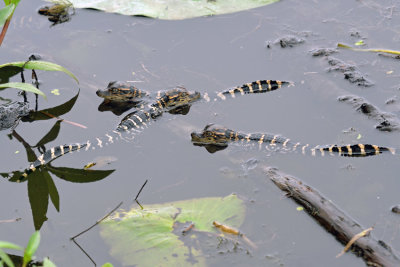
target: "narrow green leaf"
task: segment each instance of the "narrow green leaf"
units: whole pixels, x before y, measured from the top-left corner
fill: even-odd
[[[58,120],[50,130],[35,146],[35,147],[39,147],[44,145],[50,142],[55,140],[57,138],[60,131],[61,123],[63,121],[59,120]]]
[[[26,264],[31,260],[35,253],[40,243],[40,233],[39,231],[35,231],[31,236],[24,253],[24,264]]]
[[[10,258],[4,251],[0,249],[0,259],[4,261],[9,267],[13,267],[15,266]]]
[[[86,183],[98,181],[103,179],[110,175],[111,173],[115,171],[116,170],[90,170],[78,169],[63,167],[54,167],[48,164],[47,168],[50,172],[54,174],[58,177],[64,180],[75,183]]]
[[[20,0],[11,0],[11,2],[17,6],[19,4]]]
[[[30,61],[28,62],[22,61],[18,62],[13,62],[0,65],[0,68],[8,66],[12,66],[23,67],[26,69],[34,69],[48,71],[61,71],[65,73],[71,77],[79,84],[79,82],[75,75],[65,68],[57,64],[51,62],[43,61]]]
[[[41,169],[43,170],[37,170],[29,174],[28,181],[28,195],[31,208],[34,225],[35,229],[38,230],[42,227],[43,223],[47,220],[46,216],[48,208],[49,196],[48,187],[43,173],[48,171]]]
[[[3,68],[0,72],[0,84],[9,82],[9,81],[11,77],[16,75],[20,73],[21,72],[21,68],[17,67],[10,66]]]
[[[0,84],[0,88],[14,88],[37,94],[43,96],[46,100],[46,95],[31,84],[27,83],[13,82],[8,83]]]
[[[75,103],[79,95],[79,90],[78,93],[72,98],[66,102],[62,104],[52,108],[42,110],[35,112],[31,112],[29,115],[29,119],[28,117],[24,117],[23,116],[22,121],[27,121],[31,122],[32,121],[54,119],[44,114],[50,114],[54,116],[58,117],[67,113],[71,110]]]
[[[59,213],[59,196],[58,191],[53,180],[48,172],[46,172],[45,176],[48,187],[50,198],[54,206]]]
[[[0,9],[0,27],[2,27],[5,23],[8,18],[12,15],[15,9],[16,5],[12,4],[5,6],[4,8]]]
[[[15,244],[8,242],[4,241],[0,241],[0,248],[7,249],[22,250],[20,251],[24,250],[23,248]]]
[[[46,257],[45,259],[44,257],[43,263],[43,267],[56,267],[56,266],[50,259]]]

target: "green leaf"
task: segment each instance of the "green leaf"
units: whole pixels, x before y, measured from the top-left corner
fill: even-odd
[[[10,249],[19,250],[23,251],[24,249],[21,247],[15,244],[8,242],[4,241],[0,241],[0,248],[5,249]]]
[[[79,183],[86,183],[98,181],[103,179],[115,171],[115,170],[89,170],[69,168],[65,167],[54,167],[50,165],[47,165],[47,169],[58,177],[62,179],[70,182]]]
[[[31,236],[24,253],[24,260],[23,258],[24,264],[26,264],[31,261],[40,243],[40,233],[39,231],[35,231]]]
[[[0,88],[14,88],[26,91],[26,92],[30,92],[41,95],[42,96],[46,99],[46,95],[41,91],[31,84],[27,83],[13,82],[9,82],[11,83],[6,83],[0,84]]]
[[[10,258],[4,251],[0,249],[0,259],[6,263],[9,267],[13,267],[15,266],[11,259]]]
[[[156,0],[112,0],[69,0],[75,8],[90,8],[102,10],[102,11],[118,13],[125,15],[137,15],[170,20],[176,20],[204,16],[223,14],[241,11],[266,5],[279,1],[280,0],[217,0],[213,1],[207,0]]]
[[[24,67],[24,69],[34,69],[48,71],[61,71],[67,74],[71,77],[78,83],[80,83],[79,82],[75,75],[65,68],[57,64],[51,62],[43,61],[30,61],[28,62],[22,61],[18,62],[13,62],[0,65],[0,69],[7,66],[11,66]]]
[[[19,4],[20,0],[11,0],[11,3],[15,4],[17,6]]]
[[[36,171],[29,174],[28,181],[28,196],[32,211],[32,215],[34,223],[35,229],[39,230],[43,224],[47,219],[46,215],[48,208],[48,203],[49,195],[48,186],[46,182],[45,177],[46,170],[38,169]]]
[[[60,125],[62,121],[63,120],[58,120],[50,130],[35,146],[35,147],[39,147],[44,145],[50,142],[55,140],[57,138],[60,131]]]
[[[200,249],[196,246],[191,246],[184,243],[182,238],[182,231],[184,228],[175,231],[176,224],[193,223],[196,231],[212,232],[216,232],[212,222],[217,221],[228,224],[230,226],[237,228],[243,223],[245,212],[245,207],[242,201],[235,195],[230,195],[224,198],[213,197],[174,202],[162,204],[147,205],[142,209],[132,209],[128,211],[120,210],[99,224],[101,224],[101,236],[111,247],[111,255],[117,259],[121,260],[122,265],[153,266],[157,266],[161,262],[168,263],[169,266],[187,266],[188,262],[195,263],[191,266],[206,266],[205,260]],[[196,234],[195,236],[189,240],[196,239]]]
[[[0,27],[2,27],[5,23],[8,18],[12,15],[17,5],[11,4],[4,7],[5,8],[0,9]]]
[[[101,266],[103,267],[112,267],[114,266],[110,263],[106,263]]]
[[[35,153],[32,149],[30,145],[28,143],[24,142],[25,143],[22,143],[24,147],[26,152],[27,158],[28,161],[31,162],[35,161],[37,158],[36,154]]]
[[[365,45],[364,41],[362,40],[360,40],[355,43],[356,46],[360,46]]]
[[[10,66],[8,67],[2,68],[2,70],[0,72],[0,84],[9,82],[10,77],[14,76],[19,73],[21,72],[21,68],[17,67]]]
[[[30,121],[30,122],[40,120],[47,120],[52,119],[54,118],[47,115],[45,114],[50,114],[56,117],[58,117],[67,113],[71,110],[75,103],[79,95],[79,90],[78,93],[72,98],[66,102],[62,104],[52,108],[42,110],[35,112],[30,112],[29,117],[27,116],[23,117],[22,120],[23,122]]]
[[[46,257],[45,259],[44,257],[43,263],[43,267],[56,267],[56,266],[50,259]]]
[[[0,177],[1,176],[6,179],[8,179],[9,182],[19,182],[17,183],[23,182],[20,179],[20,178],[23,173],[24,172],[16,171],[12,171],[14,172],[4,173],[0,173]],[[24,179],[23,181],[25,181]]]
[[[58,191],[55,185],[53,180],[48,172],[46,172],[45,176],[48,187],[50,198],[54,206],[59,213],[59,196]]]

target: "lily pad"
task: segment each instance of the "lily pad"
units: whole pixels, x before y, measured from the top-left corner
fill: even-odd
[[[97,9],[108,12],[119,13],[125,15],[137,15],[169,20],[177,20],[203,16],[207,16],[214,15],[231,13],[250,9],[270,4],[280,0],[156,0],[158,1],[150,0],[69,0],[75,8],[90,8]]]
[[[238,229],[243,222],[245,214],[245,207],[243,201],[239,199],[236,195],[230,195],[223,198],[212,197],[173,202],[161,204],[146,205],[143,210],[134,208],[128,211],[120,210],[101,223],[101,236],[111,247],[111,255],[122,262],[123,265],[148,266],[157,266],[161,265],[174,266],[206,266],[205,258],[202,255],[200,248],[185,244],[181,231],[174,231],[174,225],[186,223],[193,223],[196,231],[217,233],[218,232],[211,223],[216,220],[227,224]],[[196,238],[194,234],[190,239]]]

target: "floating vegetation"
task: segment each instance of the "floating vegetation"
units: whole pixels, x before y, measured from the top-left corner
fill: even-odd
[[[338,43],[337,46],[338,48],[342,48],[349,49],[354,51],[369,52],[387,53],[389,54],[400,55],[400,51],[393,50],[381,49],[370,49],[354,48],[344,44],[340,43]],[[356,45],[360,45],[358,44],[356,43]]]

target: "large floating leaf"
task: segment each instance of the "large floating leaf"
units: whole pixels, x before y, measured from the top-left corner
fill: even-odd
[[[151,205],[146,205],[143,210],[139,209],[132,209],[128,211],[121,210],[101,223],[102,227],[101,231],[101,235],[111,247],[111,255],[120,260],[123,265],[148,266],[158,266],[162,265],[169,266],[205,266],[205,261],[199,248],[192,246],[187,246],[182,239],[182,232],[173,230],[177,223],[187,223],[192,222],[197,231],[212,232],[216,231],[211,222],[218,221],[228,224],[230,226],[238,228],[243,222],[245,214],[245,207],[242,201],[235,195],[230,195],[224,198],[206,198]]]
[[[68,0],[73,4],[75,8],[91,8],[109,12],[119,13],[125,15],[138,15],[161,19],[174,20],[184,19],[196,17],[230,13],[258,7],[270,4],[280,0],[217,0],[213,1],[209,0],[129,0]]]
[[[79,83],[78,79],[75,76],[75,75],[65,68],[57,64],[51,62],[43,61],[32,61],[24,62],[26,61],[21,61],[19,62],[13,62],[0,65],[0,69],[1,68],[9,66],[23,67],[25,69],[32,69],[48,71],[61,71],[65,73],[71,77],[78,83]]]

